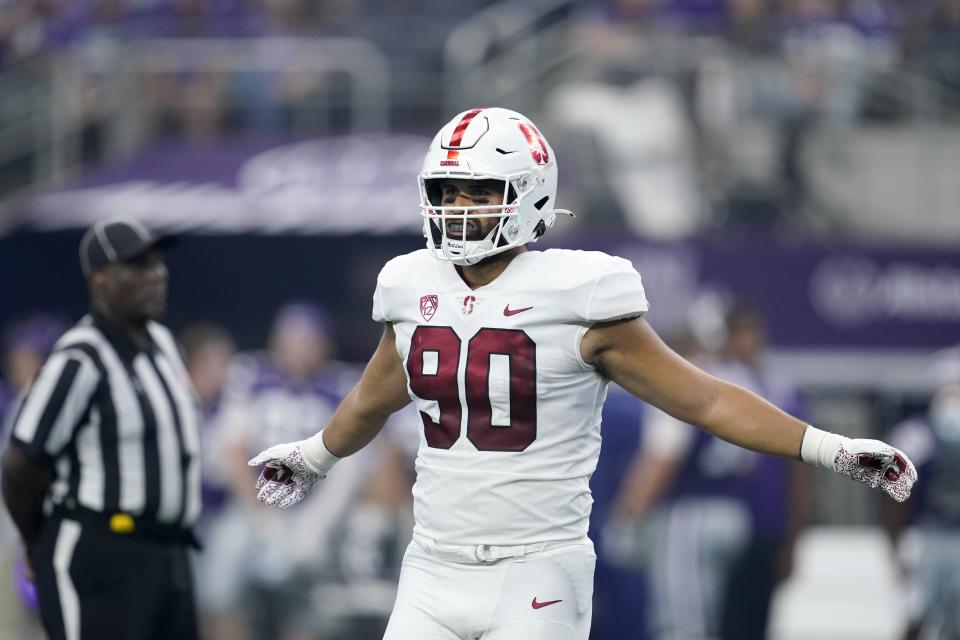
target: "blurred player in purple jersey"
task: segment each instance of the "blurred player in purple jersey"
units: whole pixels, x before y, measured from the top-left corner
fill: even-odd
[[[792,570],[795,542],[810,520],[811,502],[810,468],[795,461],[767,456],[755,456],[742,493],[751,514],[751,534],[749,546],[731,568],[731,575],[725,590],[721,637],[742,640],[761,640],[765,637],[773,593],[778,583],[788,577]],[[726,315],[727,340],[721,357],[713,371],[714,375],[749,389],[795,416],[806,418],[807,412],[803,398],[790,379],[767,363],[768,334],[765,321],[756,309],[746,304],[734,304]]]
[[[658,638],[725,638],[743,640],[765,638],[770,600],[777,581],[788,573],[793,544],[808,512],[802,466],[784,459],[765,456],[731,445],[655,410],[649,410],[643,445],[618,501],[620,519],[650,521],[638,529],[620,527],[621,535],[649,535],[648,546],[636,548],[645,558],[622,558],[624,562],[640,564],[649,571],[651,602],[651,635]],[[797,416],[805,414],[794,386],[765,363],[766,331],[762,318],[749,306],[735,303],[726,314],[724,346],[715,357],[695,356],[692,346],[681,350],[718,378],[746,388]]]
[[[200,434],[203,451],[217,451],[220,445],[217,439],[216,422],[222,402],[222,397],[228,369],[235,353],[235,345],[227,330],[212,324],[194,324],[183,330],[178,336],[178,342],[183,353],[184,362],[197,394],[202,422]],[[201,472],[201,491],[204,506],[196,525],[199,538],[204,539],[222,516],[229,496],[223,465],[223,458],[215,455],[205,455],[202,461]],[[216,629],[217,619],[206,607],[211,583],[216,584],[216,579],[208,569],[204,555],[194,556],[196,565],[195,581],[199,604],[200,625],[205,635]]]
[[[245,461],[272,441],[307,437],[325,424],[360,374],[354,367],[334,360],[335,346],[328,315],[316,305],[295,302],[281,309],[274,320],[267,351],[241,354],[232,365],[211,439],[217,443],[229,496],[223,515],[210,525],[200,605],[210,614],[214,638],[273,637],[283,640],[338,637],[341,612],[329,612],[314,596],[318,589],[344,574],[340,549],[345,543],[343,530],[357,524],[356,516],[369,524],[363,534],[369,538],[375,528],[388,529],[371,503],[389,503],[397,487],[382,478],[395,473],[399,462],[387,443],[363,452],[345,469],[345,473],[295,509],[284,512],[266,509],[249,491],[251,472]],[[401,485],[401,492],[409,490],[409,482]],[[346,542],[361,542],[356,534]]]
[[[231,366],[214,432],[208,436],[218,443],[223,475],[229,496],[224,513],[211,524],[202,574],[201,607],[212,617],[212,636],[219,639],[268,636],[286,640],[312,637],[319,629],[309,596],[312,573],[322,559],[326,537],[336,518],[319,520],[313,513],[319,503],[339,514],[344,511],[360,489],[360,474],[351,472],[364,464],[360,458],[339,484],[331,486],[290,514],[268,511],[250,495],[248,457],[275,439],[303,438],[323,426],[358,375],[356,371],[333,360],[333,348],[326,313],[311,304],[295,303],[281,309],[274,320],[267,351],[241,354]],[[290,533],[276,535],[281,529]]]
[[[225,329],[211,324],[196,324],[188,327],[177,337],[184,354],[184,361],[198,396],[203,423],[201,437],[207,450],[214,450],[219,444],[215,439],[215,422],[221,408],[227,373],[236,349],[233,339]],[[203,478],[202,485],[204,509],[197,527],[202,534],[209,522],[221,512],[228,496],[228,491],[221,462],[217,456],[208,456],[204,461],[202,469]]]
[[[960,483],[957,479],[960,468],[960,345],[937,354],[933,369],[938,387],[925,414],[911,417],[894,428],[890,435],[891,441],[911,457],[925,478],[922,488],[909,505],[889,507],[887,524],[894,543],[899,545],[905,528],[911,525],[916,535],[916,554],[905,553],[904,572],[907,579],[909,627],[904,639],[932,638],[954,640],[960,638]]]

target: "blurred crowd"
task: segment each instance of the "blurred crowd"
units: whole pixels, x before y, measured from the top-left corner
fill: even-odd
[[[37,57],[55,54],[58,50],[109,35],[125,39],[148,38],[234,38],[292,35],[331,36],[350,34],[361,36],[375,34],[371,32],[364,33],[364,22],[381,23],[389,17],[404,15],[410,20],[424,14],[450,22],[455,13],[444,3],[421,0],[402,0],[395,2],[376,0],[19,0],[0,3],[3,66],[9,67]],[[467,13],[488,4],[490,0],[469,0],[461,9]]]
[[[723,58],[710,65],[718,46],[734,51],[750,68],[734,88],[750,102],[751,111],[794,131],[816,116],[843,122],[867,112],[875,117],[892,117],[898,109],[896,96],[884,95],[882,72],[899,67],[915,71],[954,97],[960,88],[960,3],[956,0],[666,0],[571,0],[565,8],[573,26],[572,43],[606,82],[624,86],[665,66],[689,72],[680,91],[692,91],[699,82],[708,85],[693,105],[704,127],[723,125]],[[393,74],[424,89],[414,78],[436,79],[442,72],[444,47],[451,30],[494,1],[481,0],[453,3],[423,0],[124,0],[7,0],[0,2],[0,70],[10,70],[34,61],[69,55],[86,56],[91,67],[117,65],[112,44],[155,38],[234,39],[273,37],[354,37],[371,41],[386,54]],[[207,135],[241,117],[230,111],[235,103],[260,110],[310,99],[321,79],[275,74],[269,77],[247,72],[236,77],[207,74],[172,74],[155,84],[156,104],[183,103],[185,123],[165,113],[168,130],[175,124],[194,135]],[[259,112],[242,125],[277,128],[281,114]],[[787,63],[786,75],[769,64],[774,59]]]
[[[0,3],[0,86],[17,98],[0,107],[0,129],[12,136],[9,150],[0,150],[0,194],[19,187],[44,171],[42,144],[20,123],[51,108],[57,115],[38,129],[51,131],[68,150],[50,151],[58,163],[68,156],[88,169],[125,151],[160,140],[210,141],[242,136],[311,136],[349,132],[365,110],[380,110],[371,127],[425,132],[457,110],[498,101],[541,115],[573,175],[574,200],[595,219],[646,237],[671,239],[718,229],[759,228],[817,235],[869,232],[937,239],[957,230],[947,213],[955,195],[947,168],[954,152],[950,139],[935,133],[924,138],[918,124],[952,127],[960,115],[960,0],[576,0],[548,2],[396,0],[9,0]],[[927,193],[928,233],[899,221],[903,193]],[[945,161],[928,173],[915,171],[911,147],[936,144]],[[354,103],[360,75],[367,82],[385,76],[373,105]],[[875,127],[898,128],[903,137],[858,139],[859,132]],[[321,51],[305,45],[348,41],[359,48]],[[150,49],[148,43],[171,39],[182,42],[171,49]],[[460,43],[452,35],[467,24],[472,29]],[[58,80],[45,87],[54,69]],[[202,47],[185,49],[183,40]]]
[[[400,563],[412,526],[410,490],[421,422],[414,411],[398,414],[374,445],[343,462],[304,504],[285,512],[270,510],[256,501],[252,489],[256,473],[246,461],[267,445],[304,438],[321,428],[359,375],[356,367],[336,360],[336,342],[326,310],[308,302],[292,302],[277,311],[263,350],[239,351],[227,328],[201,323],[185,327],[178,338],[204,414],[204,509],[198,529],[206,549],[196,556],[195,570],[204,637],[212,640],[266,637],[294,640],[373,640],[381,636],[394,599]],[[594,633],[601,640],[689,638],[760,639],[768,637],[772,596],[793,573],[795,548],[805,529],[816,521],[810,469],[796,462],[755,454],[724,443],[649,407],[614,387],[603,412],[604,440],[599,467],[592,481],[595,503],[590,532],[598,547]],[[960,352],[947,352],[935,361],[939,386],[926,410],[883,428],[917,461],[923,481],[906,508],[887,508],[883,521],[892,541],[890,557],[904,577],[902,592],[910,626],[903,638],[949,638],[958,630],[960,490],[954,476],[960,465]],[[743,301],[723,301],[671,341],[678,351],[713,374],[738,383],[802,417],[807,413],[801,393],[767,358],[769,342],[765,319]],[[0,419],[8,425],[22,393],[67,324],[62,318],[38,313],[14,323],[3,332]],[[14,532],[4,516],[0,565],[0,635],[22,638],[38,637],[31,585],[24,572]]]
[[[597,221],[647,237],[671,239],[719,229],[759,228],[813,235],[881,233],[936,239],[957,230],[947,214],[955,195],[947,168],[954,152],[950,139],[935,132],[923,138],[922,126],[954,126],[960,115],[960,0],[576,0],[548,2],[397,0],[8,0],[0,3],[0,87],[16,98],[0,106],[0,131],[12,137],[8,148],[0,151],[0,194],[30,183],[47,168],[42,144],[62,145],[49,153],[65,172],[70,160],[88,169],[127,151],[158,141],[206,142],[245,136],[312,136],[349,132],[358,121],[379,130],[427,131],[454,112],[493,101],[526,108],[547,125],[570,170],[572,198]],[[899,222],[904,193],[927,193],[929,232]],[[936,144],[945,161],[928,172],[915,171],[911,148]],[[384,85],[364,104],[353,102],[361,78]],[[870,128],[898,129],[900,137],[857,138]],[[149,44],[173,38],[181,43],[171,48],[151,49]],[[307,46],[353,43],[337,52]],[[40,118],[40,128],[25,127],[25,118]],[[61,137],[49,141],[31,130]],[[363,110],[379,115],[363,121]]]
[[[796,234],[811,229],[837,231],[838,218],[859,215],[838,209],[866,208],[867,194],[894,180],[905,190],[920,178],[891,168],[892,162],[858,156],[855,133],[871,128],[901,128],[918,124],[957,123],[960,108],[960,1],[905,2],[888,0],[611,0],[587,5],[572,38],[581,54],[576,76],[561,84],[547,103],[554,119],[574,132],[570,147],[596,148],[596,153],[576,156],[579,191],[587,193],[587,208],[608,212],[643,236],[679,238],[707,228],[771,227]],[[831,175],[843,176],[853,194],[824,194]],[[813,184],[813,174],[825,174],[824,186]],[[810,139],[817,135],[816,153],[811,153]],[[862,213],[865,226],[872,214]]]
[[[601,0],[570,3],[582,24],[603,34],[592,41],[593,49],[610,58],[619,58],[624,67],[643,65],[643,60],[632,59],[631,47],[637,45],[634,30],[719,37],[749,51],[763,54],[775,51],[802,59],[855,55],[865,39],[875,52],[884,51],[928,65],[938,80],[959,89],[956,62],[947,52],[956,45],[960,11],[956,0],[925,0],[917,3],[900,0]],[[443,39],[452,27],[490,4],[493,0],[470,0],[451,8],[448,3],[426,0],[319,0],[4,0],[0,5],[0,55],[5,68],[110,34],[123,38],[172,37],[255,37],[277,35],[335,36],[348,34],[375,39],[382,46],[428,46],[427,42],[412,43],[408,33],[394,33],[391,41],[386,24],[392,20],[414,21],[425,16],[437,22],[435,38]],[[828,45],[818,50],[810,44],[818,41]],[[614,28],[624,37],[610,38]]]
[[[346,81],[328,73],[323,60],[306,60],[307,69],[284,71],[277,66],[285,61],[304,67],[295,46],[280,40],[302,38],[351,38],[372,41],[383,54],[396,81],[395,92],[405,93],[405,77],[436,77],[442,73],[442,49],[447,32],[464,16],[489,4],[491,0],[470,0],[453,4],[428,0],[322,0],[20,0],[0,3],[0,71],[42,69],[58,60],[77,59],[87,76],[82,117],[95,119],[104,108],[102,75],[121,69],[130,44],[155,39],[221,40],[238,42],[270,39],[272,44],[253,51],[253,68],[227,71],[205,55],[174,63],[174,68],[156,70],[146,77],[140,98],[154,135],[202,139],[239,131],[265,134],[307,130],[314,133],[325,117],[317,112],[324,109],[343,109],[342,96]]]

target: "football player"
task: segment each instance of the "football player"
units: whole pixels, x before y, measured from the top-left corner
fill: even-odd
[[[640,276],[628,261],[597,252],[527,249],[566,211],[556,208],[557,166],[553,151],[536,126],[521,114],[501,108],[478,108],[461,113],[440,130],[428,149],[419,181],[426,249],[394,258],[380,272],[373,302],[373,319],[385,324],[382,338],[360,379],[322,431],[305,440],[272,446],[249,462],[264,467],[255,487],[261,501],[284,508],[299,501],[344,457],[359,451],[379,433],[389,415],[413,401],[423,421],[414,494],[415,525],[385,639],[586,640],[589,631],[595,554],[586,531],[592,501],[588,484],[600,447],[600,412],[610,380],[663,411],[744,448],[803,460],[879,488],[901,501],[907,499],[917,474],[906,456],[881,441],[848,439],[798,421],[752,393],[704,373],[668,349],[644,319],[648,306]]]

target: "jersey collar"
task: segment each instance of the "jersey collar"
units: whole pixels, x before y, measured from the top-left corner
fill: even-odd
[[[516,274],[523,272],[525,269],[524,264],[529,260],[531,255],[538,252],[527,250],[515,256],[508,264],[502,273],[495,279],[489,283],[476,289],[471,288],[462,277],[456,267],[452,262],[443,262],[443,270],[447,277],[456,287],[465,291],[480,292],[496,289],[516,278]]]

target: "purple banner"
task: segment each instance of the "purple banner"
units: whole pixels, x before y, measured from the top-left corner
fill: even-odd
[[[100,219],[118,215],[133,215],[151,226],[168,230],[228,233],[278,233],[295,232],[321,234],[416,232],[420,227],[416,179],[429,139],[414,135],[370,135],[336,136],[288,143],[258,141],[219,143],[214,146],[174,146],[152,149],[125,163],[92,176],[79,186],[39,195],[29,203],[24,225],[38,229],[82,228]]]
[[[700,240],[689,243],[665,245],[617,239],[566,238],[556,246],[599,249],[630,259],[643,276],[651,306],[650,320],[664,334],[690,320],[704,296],[744,299],[761,310],[769,320],[775,345],[790,348],[880,348],[894,350],[932,349],[960,343],[960,252],[947,250],[863,248],[848,246],[779,243],[769,238],[752,238],[733,241]]]

